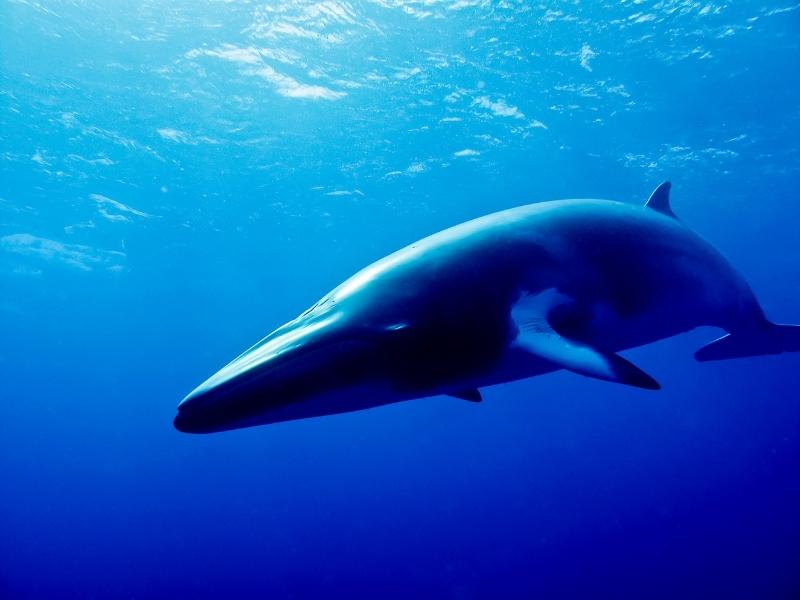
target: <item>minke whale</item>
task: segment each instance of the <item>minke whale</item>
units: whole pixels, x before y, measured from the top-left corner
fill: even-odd
[[[717,326],[728,333],[694,353],[699,362],[800,351],[800,326],[770,323],[747,283],[715,247],[694,232],[672,212],[669,200],[670,182],[664,182],[643,205],[591,199],[542,202],[491,214],[434,234],[372,264],[345,281],[301,315],[275,330],[202,383],[181,402],[173,425],[182,432],[207,433],[358,410],[401,401],[444,394],[472,402],[481,402],[481,388],[564,369],[581,375],[650,390],[659,389],[658,381],[618,353],[702,326]]]

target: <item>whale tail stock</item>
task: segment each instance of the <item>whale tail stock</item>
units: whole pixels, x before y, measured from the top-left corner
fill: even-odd
[[[699,361],[705,361],[729,359],[761,355],[779,354],[785,352],[800,352],[800,325],[777,324],[767,321],[762,325],[758,327],[728,334],[702,347],[695,352],[695,358]]]

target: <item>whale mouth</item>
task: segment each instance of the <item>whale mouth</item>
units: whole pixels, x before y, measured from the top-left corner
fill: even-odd
[[[173,420],[173,425],[176,430],[182,433],[197,434],[215,433],[247,427],[253,424],[246,414],[234,416],[221,410],[199,410],[179,408]]]
[[[208,420],[199,419],[189,411],[179,409],[177,414],[174,418],[173,425],[177,431],[184,433],[211,433],[227,429],[228,427],[220,428],[219,424],[207,421]]]
[[[199,386],[183,399],[178,407],[178,411],[173,420],[173,425],[178,431],[186,433],[211,433],[246,426],[240,424],[254,409],[256,405],[253,390],[258,389],[258,384],[264,369],[258,371],[242,371],[235,380],[220,378],[216,375]],[[215,377],[219,378],[216,383],[211,383]]]

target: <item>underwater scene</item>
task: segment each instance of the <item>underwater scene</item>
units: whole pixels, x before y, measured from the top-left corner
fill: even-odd
[[[0,599],[306,599],[798,599],[800,590],[800,13],[797,0],[557,0],[536,2],[475,0],[254,1],[246,0],[1,0],[0,19]]]

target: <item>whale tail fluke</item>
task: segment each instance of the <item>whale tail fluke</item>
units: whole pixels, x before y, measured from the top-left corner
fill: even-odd
[[[750,330],[728,334],[704,346],[695,352],[695,358],[699,361],[705,361],[729,359],[761,355],[779,354],[785,352],[800,352],[800,325],[786,325],[767,322],[764,326]]]

